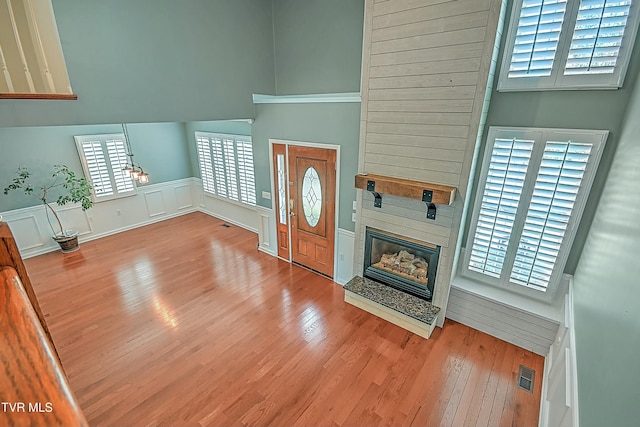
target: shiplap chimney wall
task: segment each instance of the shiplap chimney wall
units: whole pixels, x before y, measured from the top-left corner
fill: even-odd
[[[433,301],[434,305],[442,308],[437,324],[442,326],[449,290],[453,261],[478,131],[480,125],[503,0],[366,0],[363,45],[362,80],[361,87],[362,103],[359,153],[359,172],[384,175],[459,187],[453,206],[438,206],[436,220],[426,220],[426,205],[418,201],[383,195],[381,208],[373,208],[373,197],[365,191],[358,191],[355,242],[354,271],[361,275],[363,264],[365,227],[373,227],[442,246]]]

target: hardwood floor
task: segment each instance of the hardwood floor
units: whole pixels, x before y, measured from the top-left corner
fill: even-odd
[[[343,302],[342,287],[323,277],[257,251],[257,235],[235,226],[225,228],[222,221],[196,213],[82,244],[80,251],[72,254],[51,253],[25,261],[71,385],[91,426],[132,425],[392,426],[537,426],[544,358],[450,320],[426,340]],[[520,363],[536,370],[536,385],[533,395],[516,387],[516,376]]]

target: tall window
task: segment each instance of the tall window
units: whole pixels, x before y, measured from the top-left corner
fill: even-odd
[[[634,42],[640,15],[640,0],[515,0],[498,86],[498,90],[574,89],[583,88],[617,88],[621,86]]]
[[[253,206],[256,204],[256,193],[252,145],[251,138],[247,136],[230,135],[199,132],[195,132],[198,156],[203,188],[205,192]]]
[[[488,143],[478,188],[470,233],[465,255],[465,274],[483,282],[505,287],[543,299],[552,299],[560,281],[566,259],[573,240],[608,132],[600,131],[511,128],[492,127],[489,132]]]
[[[124,134],[85,135],[74,136],[85,174],[93,187],[95,201],[107,200],[136,194],[136,188],[129,174],[122,171],[127,162],[127,152]]]

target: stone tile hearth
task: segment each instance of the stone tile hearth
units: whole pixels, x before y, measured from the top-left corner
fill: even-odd
[[[429,302],[373,280],[356,276],[344,285],[345,293],[345,301],[419,335],[428,338],[434,328],[440,309]]]

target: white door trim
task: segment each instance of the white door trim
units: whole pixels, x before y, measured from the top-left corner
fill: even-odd
[[[289,146],[294,146],[316,148],[331,150],[336,151],[336,173],[335,196],[335,211],[334,240],[334,269],[333,280],[335,281],[338,270],[338,241],[339,217],[340,161],[340,146],[333,144],[319,143],[269,138],[269,154],[271,193],[274,194],[277,189],[275,181],[275,166],[273,163],[273,144],[278,144],[285,145],[286,149],[287,182],[289,175],[288,160],[289,150]],[[289,238],[289,259],[285,261],[291,262],[291,222],[288,220]],[[278,208],[274,206],[274,198],[272,195],[272,214],[277,222],[276,210]],[[286,203],[287,207],[287,214],[289,214],[289,203]]]

